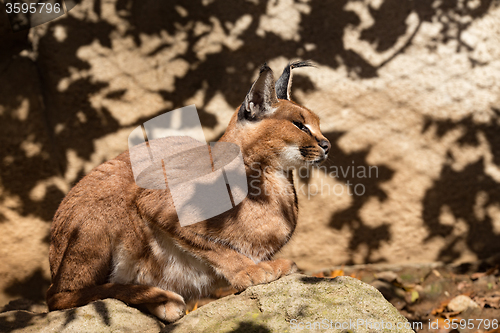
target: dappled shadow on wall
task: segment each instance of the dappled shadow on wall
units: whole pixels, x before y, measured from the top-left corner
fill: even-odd
[[[443,237],[445,244],[441,250],[437,259],[446,262],[451,262],[460,257],[464,245],[479,258],[484,259],[500,252],[500,231],[498,226],[500,218],[500,152],[500,110],[492,108],[492,115],[489,122],[477,123],[471,116],[459,121],[435,121],[428,119],[424,132],[435,126],[437,135],[442,137],[451,131],[462,128],[462,134],[457,141],[458,147],[464,149],[468,147],[480,149],[480,146],[486,144],[486,152],[464,166],[460,167],[454,165],[456,161],[453,151],[449,150],[447,154],[448,158],[438,178],[426,192],[423,202],[423,219],[429,232],[426,242],[436,237]]]
[[[348,193],[352,201],[349,206],[332,214],[328,226],[336,230],[340,230],[347,227],[351,234],[348,244],[350,257],[346,264],[354,264],[354,254],[364,247],[364,251],[362,261],[368,263],[385,262],[384,258],[373,259],[373,252],[377,250],[382,246],[382,242],[388,242],[392,240],[389,222],[384,222],[377,226],[369,226],[360,215],[361,210],[366,203],[375,198],[380,202],[384,202],[388,197],[386,192],[382,189],[381,184],[391,180],[395,171],[384,165],[371,166],[367,161],[367,157],[370,152],[370,148],[350,153],[345,153],[338,144],[339,139],[347,132],[333,132],[322,133],[331,142],[331,148],[329,158],[320,169],[325,170],[338,181],[343,184],[341,193]],[[310,182],[310,177],[303,177],[299,175],[300,180],[306,184]],[[331,192],[333,200],[335,201],[336,185]]]

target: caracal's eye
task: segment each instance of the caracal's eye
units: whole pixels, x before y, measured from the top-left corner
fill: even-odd
[[[311,134],[309,128],[306,127],[303,123],[296,121],[292,121],[293,124],[299,129],[307,133],[307,134]]]

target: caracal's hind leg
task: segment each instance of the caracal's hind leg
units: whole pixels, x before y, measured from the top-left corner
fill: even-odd
[[[64,291],[52,294],[49,292],[47,299],[48,305],[50,310],[58,310],[82,306],[94,301],[109,298],[114,298],[122,301],[128,304],[143,305],[154,315],[160,319],[169,322],[173,322],[184,316],[186,306],[183,297],[176,293],[171,291],[166,291],[160,288],[142,285],[126,285],[111,283],[102,285],[87,287],[82,289],[71,291]]]

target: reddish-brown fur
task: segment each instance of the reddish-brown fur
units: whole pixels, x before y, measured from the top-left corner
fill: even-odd
[[[218,286],[229,284],[240,290],[256,284],[270,282],[295,270],[295,263],[286,259],[271,260],[272,256],[289,240],[296,226],[298,210],[296,193],[293,187],[292,172],[287,168],[322,162],[326,156],[330,144],[320,133],[318,117],[307,109],[290,101],[276,98],[271,70],[267,68],[262,71],[240,110],[235,112],[224,135],[220,140],[237,144],[242,152],[248,179],[255,180],[249,188],[249,194],[238,206],[216,217],[184,227],[180,227],[169,190],[149,190],[138,187],[134,181],[128,151],[96,168],[79,182],[66,196],[55,215],[51,231],[50,262],[52,282],[47,294],[49,309],[55,310],[81,306],[98,299],[115,298],[130,304],[143,304],[154,314],[165,321],[175,321],[184,315],[185,300],[202,296]],[[297,122],[306,125],[309,131],[297,128]]]

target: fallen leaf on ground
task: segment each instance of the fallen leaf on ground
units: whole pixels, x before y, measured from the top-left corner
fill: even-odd
[[[482,307],[488,307],[498,309],[500,309],[500,294],[494,294],[492,295],[479,297],[475,297],[474,300]]]
[[[441,302],[440,306],[432,310],[431,313],[433,315],[438,315],[444,312],[447,308],[447,306],[449,302],[449,300],[443,302]]]
[[[191,311],[187,310],[186,309],[186,314],[190,314],[188,313],[195,311],[198,307],[198,302],[196,302],[192,310]]]
[[[416,302],[419,298],[419,295],[418,291],[414,290],[411,293],[411,301],[412,303]]]
[[[462,312],[456,311],[454,312],[445,312],[440,315],[444,316],[447,319],[451,321],[451,320],[456,319],[458,322],[461,318],[457,316]]]
[[[345,273],[343,267],[344,269],[344,265],[341,265],[343,266],[339,269],[334,270],[330,273],[330,277],[334,278],[338,276],[344,276]]]

